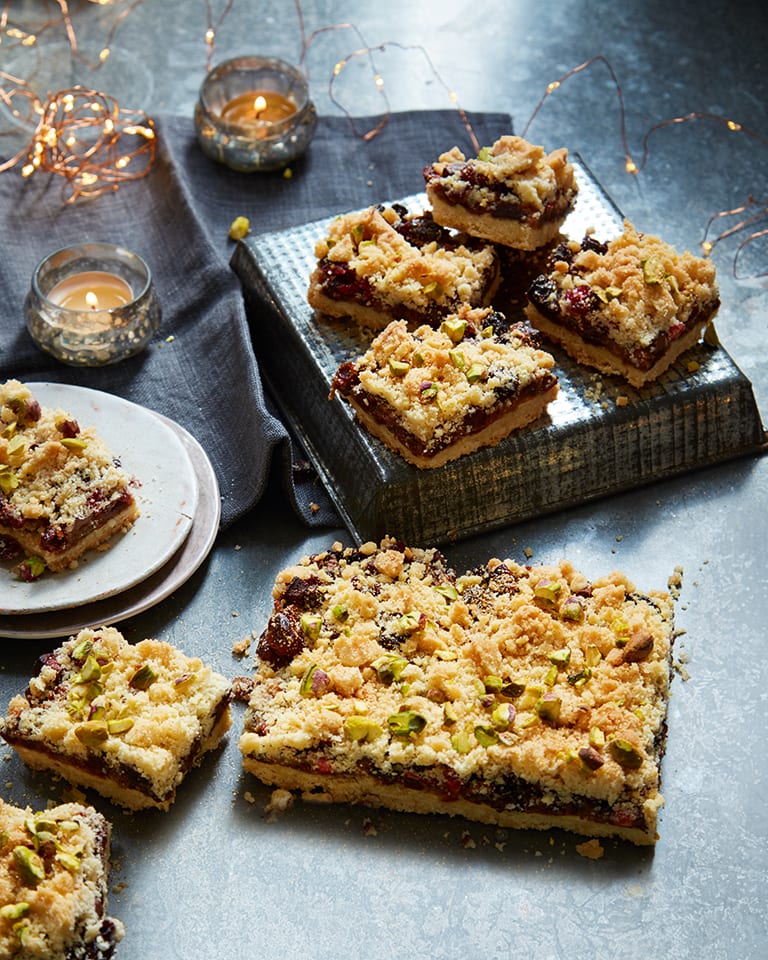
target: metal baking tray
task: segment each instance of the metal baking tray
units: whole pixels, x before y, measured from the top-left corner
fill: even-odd
[[[618,378],[599,375],[552,348],[561,390],[546,416],[495,445],[434,469],[420,470],[404,461],[359,426],[350,407],[337,397],[329,401],[330,383],[340,363],[364,353],[371,336],[357,325],[317,315],[306,301],[308,280],[315,263],[314,244],[326,231],[328,219],[289,229],[246,237],[233,252],[232,267],[241,279],[256,354],[263,375],[290,426],[305,447],[352,535],[361,542],[391,534],[414,544],[437,544],[466,537],[728,459],[765,449],[766,439],[751,385],[722,346],[696,345],[656,383],[637,391]],[[577,156],[578,201],[561,232],[579,241],[589,228],[603,241],[621,231],[622,215]],[[511,318],[521,319],[525,274],[517,265],[512,272],[518,279],[503,286],[494,304]],[[425,194],[398,199],[412,211],[428,208]]]

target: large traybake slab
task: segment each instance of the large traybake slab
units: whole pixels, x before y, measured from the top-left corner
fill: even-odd
[[[548,415],[496,445],[435,469],[420,470],[402,460],[359,427],[350,408],[339,398],[327,399],[337,365],[364,352],[371,336],[357,326],[314,314],[306,299],[309,275],[315,263],[314,244],[325,233],[327,219],[288,229],[249,237],[238,244],[231,263],[241,280],[260,369],[292,428],[301,439],[352,535],[362,542],[390,534],[414,544],[443,543],[765,448],[766,439],[750,383],[722,347],[695,346],[655,384],[637,391],[617,378],[597,375],[554,350],[561,390]],[[579,199],[562,232],[579,240],[588,227],[605,240],[621,229],[621,215],[578,158]],[[511,316],[520,310],[520,302],[506,289],[497,305]],[[411,209],[425,209],[426,197],[421,195],[400,200]]]

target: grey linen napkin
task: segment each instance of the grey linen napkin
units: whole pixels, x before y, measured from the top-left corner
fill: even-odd
[[[158,159],[148,176],[95,199],[68,204],[61,178],[39,174],[23,181],[17,168],[0,175],[0,377],[75,384],[109,392],[164,414],[188,430],[204,447],[218,477],[222,498],[222,528],[243,516],[262,497],[272,467],[279,472],[291,504],[309,525],[339,524],[334,508],[309,471],[295,468],[304,458],[263,389],[251,343],[239,282],[228,263],[235,246],[226,234],[235,216],[248,216],[252,232],[270,231],[423,190],[422,167],[455,144],[469,154],[473,149],[463,118],[454,110],[393,114],[376,137],[366,141],[360,134],[375,127],[379,119],[335,117],[321,117],[309,152],[292,166],[291,173],[239,174],[209,160],[198,147],[191,117],[157,116]],[[61,246],[84,241],[116,242],[133,250],[148,262],[164,314],[158,338],[140,355],[104,369],[65,366],[35,347],[24,326],[23,305],[34,268],[43,257]],[[510,118],[502,114],[469,116],[468,120],[481,146],[512,130]]]

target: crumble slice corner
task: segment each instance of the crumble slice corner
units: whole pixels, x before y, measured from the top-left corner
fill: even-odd
[[[197,658],[188,657],[166,642],[148,639],[130,645],[115,627],[83,630],[54,651],[41,657],[25,693],[13,697],[0,727],[0,734],[30,768],[57,773],[73,784],[90,788],[128,809],[156,808],[168,811],[186,774],[206,753],[216,748],[231,724],[230,703],[232,695],[231,683]]]
[[[554,240],[574,204],[579,190],[566,148],[559,148],[547,154],[543,148],[517,136],[507,135],[500,138],[490,147],[484,147],[476,158],[468,158],[456,147],[441,155],[437,161],[425,167],[423,171],[428,199],[432,206],[434,219],[439,223],[465,232],[470,235],[519,250],[533,251]]]
[[[21,960],[44,957],[54,960],[71,960],[74,956],[86,960],[109,960],[126,932],[121,921],[107,915],[110,824],[95,808],[77,803],[64,803],[39,812],[14,806],[0,800],[0,956]]]

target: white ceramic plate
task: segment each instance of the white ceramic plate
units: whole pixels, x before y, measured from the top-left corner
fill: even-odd
[[[73,570],[45,575],[37,581],[25,584],[6,569],[0,569],[0,614],[5,615],[30,615],[76,607],[119,594],[145,580],[166,564],[190,533],[198,501],[198,479],[184,443],[172,427],[146,408],[106,393],[86,388],[50,383],[28,383],[33,393],[43,406],[63,409],[76,418],[82,427],[94,426],[129,474],[139,479],[140,485],[133,490],[142,514],[127,533],[115,535],[107,551],[88,551]]]
[[[199,495],[197,509],[190,534],[174,556],[157,572],[132,588],[114,596],[72,609],[24,616],[0,616],[0,637],[19,639],[34,639],[70,636],[87,627],[96,627],[106,624],[113,625],[145,611],[158,604],[186,582],[199,568],[211,550],[218,532],[221,510],[220,491],[214,470],[201,445],[181,426],[159,414],[154,414],[158,419],[170,427],[184,445],[190,457],[198,482]]]

